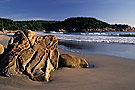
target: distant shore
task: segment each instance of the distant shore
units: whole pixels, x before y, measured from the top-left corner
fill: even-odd
[[[4,32],[5,30],[9,31],[10,30],[24,30],[29,29],[35,31],[40,31],[47,32],[53,30],[53,31],[62,32],[105,32],[114,31],[112,32],[119,31],[135,31],[135,27],[132,27],[128,25],[124,24],[110,24],[104,21],[102,21],[96,18],[92,17],[70,17],[62,21],[52,21],[40,20],[36,20],[20,21],[15,21],[10,19],[4,18],[0,18],[0,23],[4,23],[0,29],[1,30]]]

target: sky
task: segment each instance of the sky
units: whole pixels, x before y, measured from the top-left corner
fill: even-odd
[[[0,17],[9,18],[9,19],[18,20],[63,20],[70,17],[93,17],[106,22],[110,24],[116,24],[114,23],[121,24],[127,24],[135,27],[135,0],[0,0]]]

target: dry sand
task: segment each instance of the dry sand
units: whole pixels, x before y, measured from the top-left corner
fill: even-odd
[[[60,69],[54,74],[52,82],[47,83],[45,82],[39,82],[33,81],[29,79],[25,76],[18,76],[6,77],[0,76],[0,90],[135,90],[135,77],[134,79],[135,73],[135,60],[133,60],[122,58],[104,55],[98,55],[82,54],[74,53],[62,50],[60,50],[60,53],[68,53],[76,55],[80,57],[84,57],[90,64],[93,64],[97,67],[93,68],[85,68],[81,69],[75,68],[62,68]],[[2,37],[4,39],[0,39],[0,41],[6,45],[7,41],[5,41],[9,39],[9,37],[0,35],[0,38]]]

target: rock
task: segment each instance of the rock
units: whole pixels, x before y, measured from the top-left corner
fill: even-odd
[[[87,62],[84,58],[80,58],[72,55],[67,54],[63,54],[61,55],[60,56],[59,63],[59,67],[64,67],[77,68],[87,68],[89,66]]]
[[[51,72],[55,70],[57,70],[58,66],[59,58],[58,41],[56,37],[57,36],[52,35],[42,36],[38,36],[33,32],[29,30],[27,31],[17,31],[15,34],[9,41],[7,49],[7,53],[5,55],[0,61],[0,74],[2,74],[8,76],[21,74],[25,74],[29,76],[32,80],[43,81],[49,81],[49,80],[51,76]]]
[[[3,28],[0,30],[4,33],[5,33],[5,29]]]
[[[4,52],[4,47],[1,43],[0,46],[0,60]]]
[[[4,53],[4,47],[1,43],[0,46],[0,55]]]

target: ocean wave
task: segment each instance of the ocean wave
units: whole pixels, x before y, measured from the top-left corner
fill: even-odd
[[[83,42],[81,41],[86,42],[98,42],[113,43],[124,43],[131,44],[135,44],[135,38],[133,37],[120,37],[106,36],[89,36],[75,35],[56,35],[59,40],[68,40],[72,41],[70,40],[75,41],[79,41]]]
[[[65,33],[67,34],[61,33],[43,33],[43,35],[53,34],[56,35],[59,40],[66,40],[70,41],[68,40],[72,41],[87,42],[98,42],[113,43],[120,43],[131,44],[135,44],[135,37],[126,37],[120,36],[120,34],[124,35],[125,33],[125,35],[129,33],[131,34],[131,32],[125,32],[127,33],[119,32],[109,32],[105,33]],[[134,31],[133,33],[135,33]],[[41,33],[40,34],[41,36]]]

